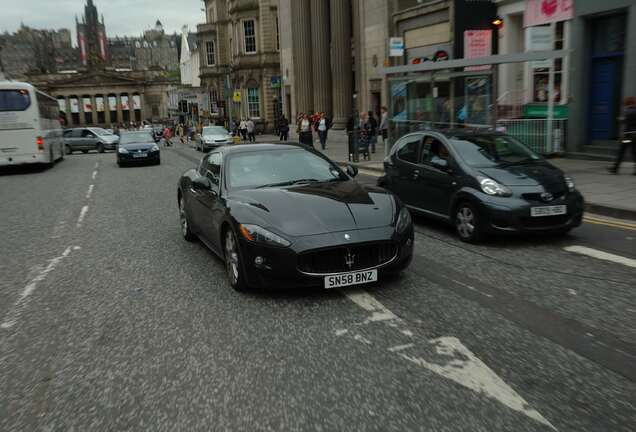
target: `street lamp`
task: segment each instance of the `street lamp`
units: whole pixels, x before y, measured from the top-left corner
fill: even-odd
[[[360,118],[357,106],[357,98],[358,96],[356,91],[353,94],[353,132],[352,130],[353,136],[353,147],[354,145],[353,154],[353,162],[358,163],[359,161],[359,155],[358,136],[360,124]]]

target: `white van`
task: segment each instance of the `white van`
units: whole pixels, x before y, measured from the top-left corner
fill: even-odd
[[[64,145],[61,126],[59,119],[59,106],[57,100],[39,90],[27,83],[5,81],[0,83],[0,166],[28,164],[42,164],[53,165],[56,160],[64,159]]]

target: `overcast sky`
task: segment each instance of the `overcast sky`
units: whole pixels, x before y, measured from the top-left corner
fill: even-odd
[[[157,19],[161,21],[167,33],[180,32],[183,25],[187,25],[194,31],[197,24],[205,21],[205,14],[201,10],[204,6],[203,0],[93,0],[100,14],[104,15],[106,30],[109,37],[126,35],[131,36],[141,35],[142,31],[153,27]],[[69,28],[73,34],[73,43],[76,44],[75,25],[75,14],[79,18],[83,15],[84,7],[86,0],[0,0],[0,34],[6,31],[13,32],[19,27],[21,21],[28,26],[36,28]]]

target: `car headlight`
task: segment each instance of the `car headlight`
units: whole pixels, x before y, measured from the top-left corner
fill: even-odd
[[[565,176],[564,179],[569,191],[572,192],[575,190],[575,184],[574,180],[570,177]]]
[[[129,151],[125,148],[120,146],[119,148],[118,146],[118,153],[125,154],[129,153],[127,152]]]
[[[159,151],[159,147],[157,145],[153,145],[151,148],[152,153],[153,152],[155,152]]]
[[[398,217],[396,225],[396,231],[401,234],[405,232],[412,224],[412,219],[409,211],[405,206],[401,211]]]
[[[511,190],[507,187],[498,183],[494,180],[486,177],[477,177],[483,192],[489,195],[507,197],[511,196],[512,194]]]
[[[280,247],[287,247],[291,245],[289,241],[259,226],[250,224],[240,224],[240,232],[245,239],[251,242],[257,242]]]

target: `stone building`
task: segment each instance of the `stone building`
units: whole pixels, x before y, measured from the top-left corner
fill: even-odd
[[[108,44],[110,56],[110,64],[113,68],[139,70],[160,69],[174,71],[179,70],[178,42],[178,38],[176,34],[166,34],[161,22],[158,19],[154,28],[146,31],[140,37],[116,37],[108,39]]]
[[[23,79],[28,72],[50,73],[64,70],[75,69],[79,66],[79,50],[73,47],[71,40],[71,34],[68,29],[52,30],[40,30],[23,25],[13,34],[5,33],[0,35],[0,61],[7,77],[14,79]]]
[[[279,35],[278,30],[278,0],[205,0],[206,22],[197,27],[199,45],[201,86],[207,89],[210,95],[210,104],[223,107],[216,116],[228,118],[231,113],[232,119],[249,118],[254,120],[260,130],[272,130],[281,112]],[[236,102],[231,101],[236,95]]]

